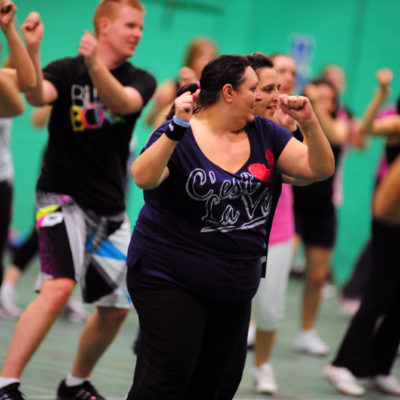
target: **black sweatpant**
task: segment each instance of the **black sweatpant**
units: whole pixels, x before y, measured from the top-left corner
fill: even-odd
[[[4,256],[4,252],[7,245],[8,235],[9,230],[10,226],[12,213],[12,209],[13,187],[11,182],[7,181],[1,181],[0,184],[0,286],[3,278],[4,268],[3,262]]]
[[[374,221],[372,231],[372,267],[368,284],[359,309],[352,319],[349,327],[335,359],[332,364],[336,366],[348,368],[353,374],[359,377],[375,376],[381,374],[386,375],[390,373],[396,355],[400,340],[400,226],[379,221]]]
[[[164,279],[144,274],[139,262],[133,269],[128,270],[127,282],[129,292],[139,317],[140,329],[140,342],[138,348],[133,384],[128,396],[128,400],[204,400],[231,400],[239,385],[246,357],[247,337],[251,306],[251,301],[244,303],[221,303],[208,300],[191,293]]]
[[[342,296],[349,299],[361,299],[365,291],[366,286],[367,286],[370,273],[372,267],[372,263],[371,240],[369,240],[364,247],[357,260],[351,276],[344,286],[342,287],[341,292]]]

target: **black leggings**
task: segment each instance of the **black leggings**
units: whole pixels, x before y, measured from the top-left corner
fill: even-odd
[[[363,377],[389,374],[396,356],[400,340],[400,244],[400,226],[374,220],[372,232],[372,267],[367,287],[359,309],[352,319],[350,325],[335,359],[332,364],[341,367],[346,367],[356,376]]]
[[[127,279],[128,289],[139,317],[140,329],[140,341],[137,351],[137,359],[133,384],[128,396],[128,400],[198,400],[202,399],[219,400],[231,400],[240,383],[246,355],[247,333],[250,315],[251,302],[235,304],[228,303],[224,304],[203,299],[166,280],[143,273],[142,267],[139,262],[133,269],[129,269]]]
[[[3,260],[4,256],[4,252],[7,245],[8,234],[11,222],[12,208],[13,188],[12,184],[8,181],[2,181],[0,184],[0,286],[3,278],[4,269]]]

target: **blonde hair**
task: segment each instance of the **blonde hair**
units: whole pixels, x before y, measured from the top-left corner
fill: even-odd
[[[218,51],[217,46],[211,39],[203,37],[199,37],[191,41],[187,50],[184,61],[184,65],[192,68],[193,62],[201,53],[204,47],[212,47],[215,51],[216,55]]]
[[[136,0],[102,0],[96,8],[93,19],[93,23],[96,35],[97,37],[98,33],[98,26],[100,19],[104,17],[108,18],[112,21],[118,17],[119,9],[121,5],[127,5],[138,10],[144,14],[144,8],[140,1]]]

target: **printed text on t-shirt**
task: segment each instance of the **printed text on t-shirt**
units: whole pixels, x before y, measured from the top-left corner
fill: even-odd
[[[269,185],[264,185],[260,182],[255,181],[254,176],[246,172],[241,173],[239,178],[226,179],[222,181],[217,181],[215,172],[211,170],[208,172],[200,168],[196,168],[190,174],[187,180],[186,187],[186,191],[191,199],[205,203],[205,212],[202,218],[204,225],[201,230],[202,233],[218,231],[246,230],[262,224],[265,224],[271,211],[272,203],[272,197]]]
[[[124,117],[115,114],[105,107],[98,97],[97,90],[89,85],[83,85],[74,84],[71,88],[71,101],[70,116],[73,129],[76,132],[80,131],[97,129],[101,128],[106,121],[110,124],[114,124],[120,122],[124,122]]]

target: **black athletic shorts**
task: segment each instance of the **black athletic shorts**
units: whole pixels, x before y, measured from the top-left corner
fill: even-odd
[[[332,249],[335,243],[337,226],[337,219],[335,209],[330,210],[326,210],[320,213],[317,212],[313,214],[301,212],[300,210],[295,210],[295,226],[296,232],[301,238],[304,244],[308,246],[314,246],[328,249]]]

